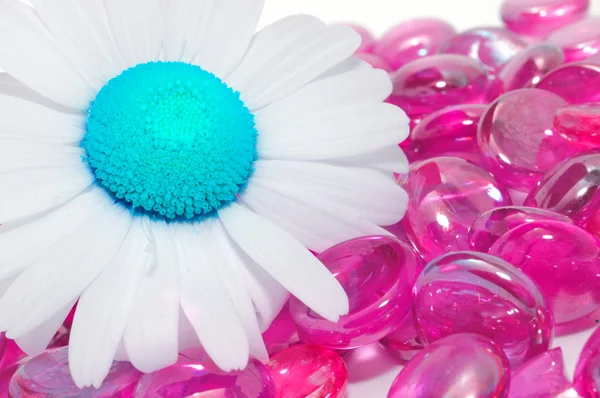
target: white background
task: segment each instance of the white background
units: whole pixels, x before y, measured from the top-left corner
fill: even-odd
[[[417,17],[434,16],[448,20],[461,30],[479,26],[500,25],[499,10],[502,0],[266,0],[266,7],[261,25],[263,25],[288,15],[302,13],[315,15],[327,22],[355,21],[367,26],[377,34],[381,34],[390,27],[399,22]],[[385,398],[390,386],[401,367],[399,362],[376,347],[368,347],[351,354],[347,359],[351,379],[349,398]],[[562,346],[568,371],[572,375],[580,350],[592,331],[588,331],[580,334],[556,339],[555,345]],[[600,0],[592,0],[592,12],[600,16]]]

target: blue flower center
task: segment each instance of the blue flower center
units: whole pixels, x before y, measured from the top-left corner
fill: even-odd
[[[253,115],[244,104],[238,93],[212,74],[196,66],[184,63],[154,62],[135,66],[109,81],[100,91],[92,104],[88,115],[86,133],[81,145],[87,152],[86,160],[94,173],[96,182],[117,199],[137,212],[149,213],[153,216],[169,219],[192,219],[204,216],[217,210],[232,202],[246,185],[257,157],[256,147],[257,133]]]

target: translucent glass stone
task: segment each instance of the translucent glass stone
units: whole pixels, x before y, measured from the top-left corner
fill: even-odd
[[[390,334],[380,341],[382,345],[392,352],[395,356],[402,360],[407,361],[411,360],[418,352],[424,348],[424,344],[417,329],[416,322],[412,310],[405,320],[401,323],[399,327]]]
[[[512,204],[509,194],[490,174],[478,166],[461,158],[451,157],[438,157],[418,162],[412,165],[403,185],[409,195],[408,209],[404,221],[407,234],[421,255],[428,261],[451,250],[469,250],[468,231],[475,219],[482,213],[493,208]]]
[[[298,327],[299,334],[302,341],[334,349],[352,349],[376,342],[391,332],[404,319],[412,305],[413,300],[411,290],[415,280],[422,267],[421,261],[409,246],[392,237],[375,236],[356,239],[338,245],[322,253],[319,258],[338,280],[344,288],[350,300],[350,312],[336,323],[323,319],[295,298],[290,298],[290,312]]]
[[[580,395],[584,398],[594,398],[600,396],[600,327],[592,335],[586,343],[582,350],[575,370],[574,379],[575,388]]]
[[[534,282],[521,271],[500,258],[477,252],[453,252],[440,257],[427,265],[415,284],[415,315],[424,341],[429,344],[456,333],[475,333],[489,337],[501,347],[513,366],[517,366],[548,349],[553,335],[553,322],[548,303]]]
[[[492,73],[497,73],[502,67],[505,64],[517,54],[526,47],[527,43],[518,35],[508,30],[502,28],[484,27],[472,29],[454,36],[444,43],[440,50],[440,53],[447,54],[457,54],[471,57],[480,62]]]
[[[263,334],[263,338],[269,355],[272,356],[300,342],[297,328],[289,311],[288,305],[286,305],[264,333]]]
[[[499,257],[519,268],[535,282],[549,301],[557,327],[570,327],[579,322],[588,323],[586,317],[600,308],[600,241],[586,231],[572,224],[558,221],[538,221],[518,226],[502,236],[490,248],[489,253]]]
[[[600,84],[600,56],[595,56],[587,60],[575,63],[566,64],[554,70],[541,79],[536,87],[556,94],[571,104],[583,104],[593,102],[600,102],[600,92],[597,88]]]
[[[587,148],[596,148],[600,147],[600,103],[589,103],[591,104],[572,105],[559,109],[554,120],[554,127],[557,132],[566,139],[570,141],[575,142]]]
[[[568,142],[554,131],[553,124],[556,111],[567,104],[562,98],[549,92],[533,89],[521,89],[504,94],[490,106],[482,118],[478,133],[478,141],[482,154],[482,160],[487,170],[501,182],[514,189],[528,191],[533,188],[545,172],[576,151]]]
[[[498,75],[499,79],[501,80],[505,91],[507,92],[522,88],[531,88],[538,84],[544,76],[564,63],[564,55],[561,49],[554,45],[546,43],[540,43],[529,46],[517,54],[508,62],[507,62]]]
[[[364,26],[356,24],[345,24],[350,27],[358,33],[361,37],[361,44],[356,53],[370,53],[372,50],[376,42],[376,38],[370,30]]]
[[[508,361],[500,348],[490,340],[484,336],[472,334],[456,334],[436,342],[422,351],[403,369],[395,380],[388,394],[388,398],[474,397],[483,398],[505,397],[509,389],[510,373]]]
[[[569,25],[552,33],[546,40],[548,43],[556,45],[562,48],[567,62],[582,60],[594,55],[600,53],[600,16],[594,16]]]

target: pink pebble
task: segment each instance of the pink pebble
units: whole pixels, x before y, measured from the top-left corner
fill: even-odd
[[[477,128],[479,121],[488,106],[479,104],[465,104],[448,107],[438,111],[426,117],[411,133],[411,144],[409,149],[406,153],[410,161],[422,160],[438,156],[448,155],[462,157],[475,162],[479,160],[477,141]]]
[[[346,398],[348,375],[346,365],[340,356],[332,350],[314,345],[296,345],[274,356],[268,366],[272,375],[275,387],[275,394],[267,397],[280,398],[304,397],[325,398]]]
[[[392,75],[394,90],[392,95],[388,101],[400,107],[412,118],[416,118],[424,116],[446,107],[458,104],[475,103],[485,103],[489,94],[488,90],[493,85],[493,81],[480,63],[466,56],[447,54],[440,54],[427,57],[413,61],[405,65]]]
[[[521,39],[518,35],[508,30],[501,28],[484,27],[480,28],[472,29],[454,36],[444,43],[440,50],[441,54],[455,54],[468,56],[480,62],[492,73],[497,73],[502,67],[506,63],[527,46],[527,43]]]
[[[563,50],[567,62],[577,61],[585,59],[596,54],[600,53],[600,17],[595,16],[585,19],[567,26],[561,29],[556,31],[549,36],[546,41],[559,47]]]
[[[584,398],[594,398],[600,396],[600,327],[592,335],[586,343],[582,350],[575,370],[574,381],[576,391]]]
[[[350,27],[360,35],[362,41],[360,46],[357,51],[357,53],[370,53],[372,50],[376,42],[376,40],[372,32],[364,26],[355,24],[343,24]]]
[[[566,139],[579,144],[588,148],[596,148],[600,147],[600,103],[590,103],[592,104],[572,105],[559,109],[554,120],[554,127],[557,132]]]
[[[0,333],[0,370],[7,368],[21,360],[28,355],[22,351],[14,341],[14,340],[6,338],[4,333]]]
[[[405,361],[409,361],[419,352],[424,348],[424,344],[417,329],[416,322],[411,310],[408,316],[395,331],[380,341],[382,345],[383,345],[397,357]]]
[[[416,355],[401,372],[395,380],[388,394],[388,398],[474,397],[481,398],[497,398],[506,397],[509,388],[510,374],[508,361],[500,348],[486,337],[473,334],[457,334],[436,342]]]
[[[226,373],[220,370],[207,359],[193,359],[181,353],[176,364],[156,372],[144,375],[139,382],[132,397],[137,398],[171,398],[204,397],[224,398],[228,397],[245,398],[272,398],[275,392],[272,378],[268,369],[258,361],[252,359],[244,370]]]
[[[415,284],[415,314],[422,337],[426,343],[432,343],[450,335],[458,333],[475,333],[487,336],[501,347],[513,366],[517,366],[548,349],[553,335],[553,322],[548,303],[534,282],[517,268],[499,258],[476,252],[453,252],[438,258],[427,265]]]
[[[263,334],[263,338],[269,355],[272,356],[300,342],[297,328],[289,311],[288,305],[286,305],[264,333]]]
[[[502,7],[501,12],[502,18],[508,28],[517,33],[527,35],[543,38],[557,29],[561,28],[579,20],[584,17],[588,10],[590,1],[588,0],[505,0]]]
[[[569,381],[565,375],[563,355],[561,348],[556,348],[545,352],[533,358],[513,372],[511,379],[510,388],[508,396],[511,398],[527,398],[542,397],[547,398],[574,397],[573,385]]]
[[[408,63],[416,59],[436,54],[440,48],[441,44],[447,40],[447,38],[455,34],[454,28],[443,20],[431,18],[418,19],[402,23],[391,29],[378,41],[374,47],[373,52],[385,60],[395,70]]]
[[[494,102],[483,116],[478,130],[478,142],[481,149],[483,164],[499,181],[514,189],[528,191],[533,188],[546,171],[575,151],[564,138],[554,132],[553,125],[555,112],[567,104],[563,99],[556,95],[542,90],[530,89],[522,89],[507,93]]]
[[[490,248],[489,253],[499,257],[519,268],[532,279],[534,280],[549,301],[559,333],[563,327],[572,329],[574,325],[581,323],[586,325],[589,321],[586,317],[600,308],[600,241],[584,230],[572,224],[547,220],[524,224],[513,229],[498,239]]]
[[[540,43],[529,46],[515,56],[503,67],[498,76],[501,81],[506,92],[522,88],[531,88],[538,84],[544,76],[561,65],[564,61],[564,55],[559,47],[545,43]]]
[[[596,89],[600,86],[600,56],[596,56],[586,60],[561,66],[548,74],[540,81],[536,88],[546,90],[558,95],[571,104],[583,104],[593,102],[600,102],[600,90]]]
[[[81,390],[75,385],[69,372],[68,355],[68,348],[64,347],[47,351],[40,355],[31,359],[23,364],[17,371],[10,382],[9,393],[12,398],[59,397],[63,398],[74,397],[129,398],[142,374],[127,362],[114,362],[101,387],[97,389],[91,387]]]
[[[487,253],[491,246],[503,235],[512,229],[523,224],[543,220],[552,220],[573,223],[571,219],[564,215],[541,209],[521,206],[509,206],[490,210],[484,213],[475,220],[469,231],[469,243],[472,250]]]
[[[600,212],[596,212],[587,222],[584,227],[586,230],[596,237],[600,239]]]
[[[374,54],[370,53],[357,53],[353,56],[358,59],[366,62],[374,68],[383,70],[389,73],[393,71],[392,67],[384,60],[380,57]]]
[[[321,318],[293,296],[289,305],[292,316],[298,327],[299,334],[302,341],[334,349],[352,349],[376,342],[392,331],[404,319],[412,305],[412,297],[411,290],[415,280],[422,267],[421,261],[410,247],[392,237],[375,236],[355,239],[336,246],[322,253],[319,258],[334,275],[345,289],[350,301],[350,312],[336,323]]]
[[[468,231],[474,221],[481,213],[496,207],[511,205],[510,195],[491,175],[478,166],[463,159],[454,157],[438,157],[413,164],[403,185],[409,196],[408,208],[404,221],[407,234],[421,255],[428,261],[447,252],[455,250],[469,250]]]
[[[584,225],[600,208],[600,151],[596,150],[565,160],[547,173],[530,193],[525,202],[526,206],[536,207],[549,210],[569,216],[579,225]]]

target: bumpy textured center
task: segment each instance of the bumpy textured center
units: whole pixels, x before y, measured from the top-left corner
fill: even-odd
[[[212,74],[190,64],[159,62],[138,65],[125,71],[102,88],[89,110],[86,134],[81,144],[87,151],[87,161],[95,174],[96,181],[115,197],[135,210],[170,219],[184,218],[191,219],[204,216],[221,208],[235,199],[236,195],[244,188],[253,169],[253,162],[257,159],[256,148],[257,133],[252,113],[247,109],[237,93]]]

